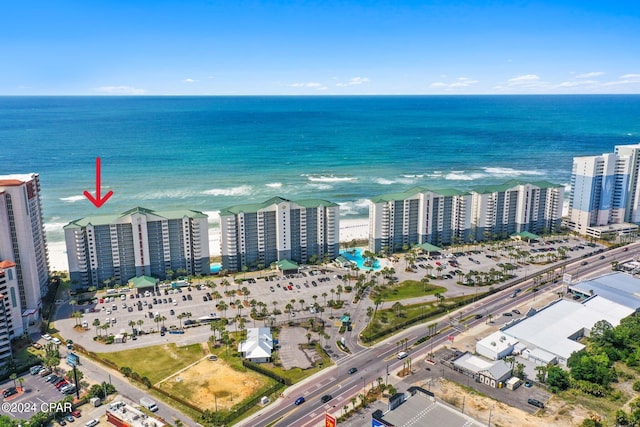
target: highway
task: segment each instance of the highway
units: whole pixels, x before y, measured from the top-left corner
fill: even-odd
[[[384,381],[388,381],[387,372],[392,373],[401,369],[403,361],[396,358],[397,342],[406,338],[413,363],[418,363],[433,349],[447,342],[449,336],[455,336],[467,329],[487,321],[490,314],[495,320],[516,307],[525,307],[539,295],[548,292],[557,292],[564,291],[564,285],[561,281],[538,287],[538,292],[533,292],[534,284],[531,276],[516,281],[512,286],[460,310],[441,317],[438,321],[438,335],[414,347],[415,342],[428,333],[426,325],[435,322],[430,322],[405,330],[374,346],[339,360],[337,366],[320,373],[287,390],[283,398],[259,412],[257,416],[245,420],[237,425],[265,426],[275,422],[275,427],[299,427],[314,426],[321,422],[325,412],[329,410],[336,412],[347,405],[351,405],[351,398],[359,395],[380,377]],[[610,271],[612,261],[624,262],[630,260],[639,245],[633,244],[627,253],[621,248],[584,258],[572,259],[566,264],[565,272],[583,279]],[[331,394],[334,398],[324,405],[320,400],[324,394]],[[306,402],[298,406],[293,403],[300,395],[305,398]],[[355,367],[359,370],[351,375],[346,372],[350,367]],[[512,297],[514,289],[522,289],[516,296]],[[458,319],[467,319],[463,324],[457,323]],[[483,317],[475,319],[476,314]]]

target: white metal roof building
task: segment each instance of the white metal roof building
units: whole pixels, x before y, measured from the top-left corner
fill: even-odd
[[[585,281],[569,286],[569,291],[573,293],[587,296],[592,295],[597,295],[624,306],[631,308],[635,311],[640,307],[640,280],[628,274],[618,272],[605,275],[591,280]]]
[[[540,310],[534,315],[515,322],[502,330],[505,334],[515,338],[525,345],[530,351],[540,349],[557,356],[559,362],[564,364],[571,354],[584,348],[584,346],[576,340],[589,335],[591,329],[595,323],[601,320],[606,320],[614,326],[618,325],[622,319],[634,313],[636,309],[607,299],[600,296],[594,296],[581,303],[567,300],[557,300]]]
[[[476,353],[477,353],[492,360],[497,360],[509,355],[514,351],[514,347],[519,341],[515,338],[506,334],[501,331],[497,331],[481,340],[476,343]]]

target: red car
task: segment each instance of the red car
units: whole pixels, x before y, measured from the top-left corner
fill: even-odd
[[[624,248],[623,249],[624,252],[628,251],[628,248],[626,247]]]
[[[73,410],[75,411],[71,412],[71,415],[75,417],[75,418],[79,418],[81,416],[81,412],[77,410]]]
[[[68,383],[65,379],[65,381],[63,381],[57,384],[56,385],[55,387],[59,390],[61,388],[66,385],[68,385]]]
[[[287,286],[288,290],[293,290],[293,287],[290,285]]]

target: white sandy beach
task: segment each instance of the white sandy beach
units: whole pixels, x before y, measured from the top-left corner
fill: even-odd
[[[341,242],[349,242],[355,239],[368,239],[368,219],[340,219],[340,238]],[[65,242],[48,243],[50,267],[52,271],[68,271],[68,263]],[[221,254],[219,229],[209,229],[209,248],[211,256],[218,256]]]

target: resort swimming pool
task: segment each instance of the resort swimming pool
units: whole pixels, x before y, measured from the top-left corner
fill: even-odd
[[[381,268],[379,261],[375,259],[373,266],[365,266],[364,264],[365,260],[362,255],[362,249],[349,249],[351,250],[340,251],[340,254],[350,261],[355,262],[358,268],[362,270],[364,269],[373,270],[377,270]]]
[[[210,270],[211,274],[218,274],[221,269],[221,264],[210,264]]]

